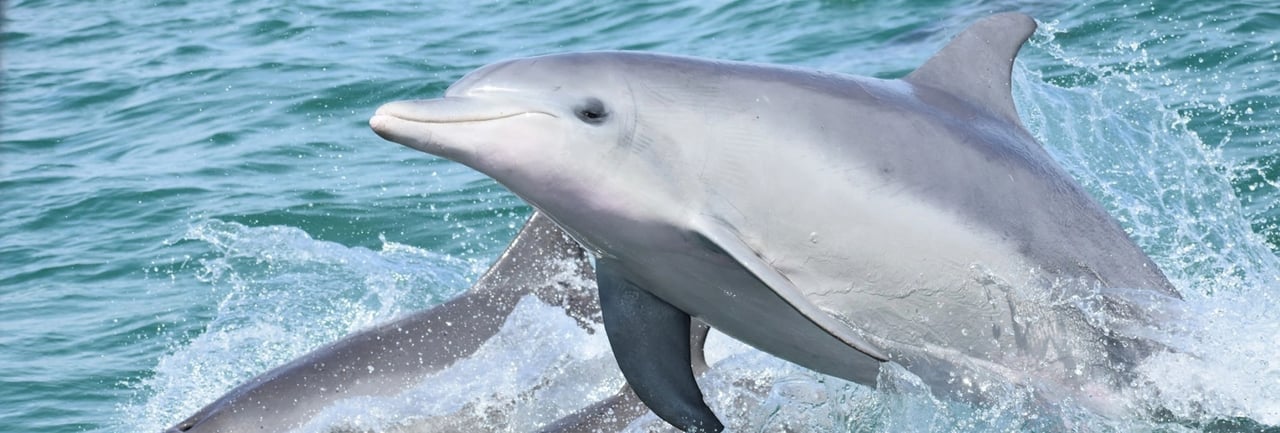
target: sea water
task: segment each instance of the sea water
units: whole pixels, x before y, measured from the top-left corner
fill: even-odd
[[[383,141],[368,131],[366,120],[383,101],[439,96],[450,83],[476,67],[502,59],[565,51],[629,49],[798,66],[892,79],[911,71],[964,26],[992,13],[1013,10],[1036,16],[1041,26],[1015,64],[1014,96],[1024,121],[1055,158],[1113,214],[1185,295],[1186,311],[1165,337],[1182,350],[1145,361],[1134,393],[1145,406],[1119,421],[1069,410],[1049,417],[1017,388],[982,406],[936,400],[904,370],[886,367],[878,390],[826,378],[715,335],[709,350],[714,367],[702,383],[710,404],[735,431],[1252,431],[1280,424],[1280,150],[1275,138],[1280,112],[1280,13],[1269,1],[1050,2],[1028,1],[811,1],[544,2],[14,0],[3,3],[0,104],[0,432],[157,432],[248,378],[347,334],[438,303],[466,289],[504,247],[530,211],[526,205],[489,179],[464,167]],[[499,336],[470,358],[393,398],[345,401],[322,414],[303,430],[421,431],[441,417],[473,423],[476,430],[523,431],[611,393],[621,384],[601,333],[586,333],[552,307],[524,301]],[[638,431],[664,428],[651,414],[630,427]]]

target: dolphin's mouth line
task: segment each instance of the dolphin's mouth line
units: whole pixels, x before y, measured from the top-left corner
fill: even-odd
[[[549,116],[557,119],[560,117],[551,113],[540,111],[525,111],[487,116],[473,116],[449,118],[426,118],[415,116],[407,116],[400,113],[389,113],[379,109],[375,116],[384,116],[394,118],[405,121],[428,124],[438,124],[469,123],[491,121],[515,117],[528,114],[537,114]]]

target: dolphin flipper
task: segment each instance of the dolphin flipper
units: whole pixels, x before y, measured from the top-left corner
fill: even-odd
[[[853,329],[837,320],[804,297],[803,293],[784,275],[779,272],[748,245],[730,228],[723,224],[712,222],[698,227],[694,230],[702,236],[707,243],[716,247],[739,263],[782,300],[811,323],[850,347],[878,361],[888,361],[888,357],[879,349],[855,333]]]
[[[691,319],[689,315],[633,284],[620,274],[620,266],[612,259],[597,259],[596,269],[602,315],[609,341],[622,373],[637,395],[659,417],[683,431],[720,432],[725,428],[705,402],[695,379],[691,359]]]

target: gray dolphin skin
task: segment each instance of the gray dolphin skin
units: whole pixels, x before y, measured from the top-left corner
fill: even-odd
[[[575,266],[580,277],[593,278],[592,270],[582,249],[546,218],[536,212],[507,249],[469,291],[441,305],[353,335],[323,347],[246,382],[165,432],[231,433],[292,430],[299,427],[339,400],[362,396],[396,395],[429,375],[471,355],[498,332],[521,298],[533,294],[546,303],[563,307],[568,314],[584,324],[600,323],[598,302],[594,291],[568,288],[563,271],[565,263]],[[565,433],[618,430],[648,411],[626,388],[615,395],[541,429],[545,433]],[[449,426],[433,426],[432,431],[494,431],[499,427],[479,425]],[[693,338],[696,352],[701,354],[701,338],[707,331],[695,327],[687,337]]]
[[[681,343],[691,317],[764,351],[822,373],[874,386],[881,362],[898,362],[942,395],[979,398],[990,378],[1033,387],[1044,396],[1067,398],[1090,407],[1112,407],[1128,367],[1150,348],[1093,324],[1073,301],[1113,290],[1177,299],[1177,291],[1112,217],[1057,164],[1020,122],[1010,90],[1013,58],[1037,26],[1029,16],[1007,12],[976,22],[906,78],[887,80],[773,66],[634,52],[567,53],[499,62],[474,71],[450,87],[440,99],[391,102],[379,108],[369,124],[383,138],[466,165],[488,175],[543,212],[596,257],[596,270],[606,330],[620,368],[640,399],[666,421],[685,431],[720,431],[724,427],[704,401],[687,364],[689,345]]]

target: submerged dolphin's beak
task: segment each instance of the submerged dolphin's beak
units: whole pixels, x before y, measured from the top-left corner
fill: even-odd
[[[163,431],[163,433],[184,433],[194,431],[201,432],[217,430],[224,426],[210,425],[201,425],[227,408],[228,401],[232,399],[241,388],[237,388],[216,401],[205,406],[189,417],[174,425]]]

